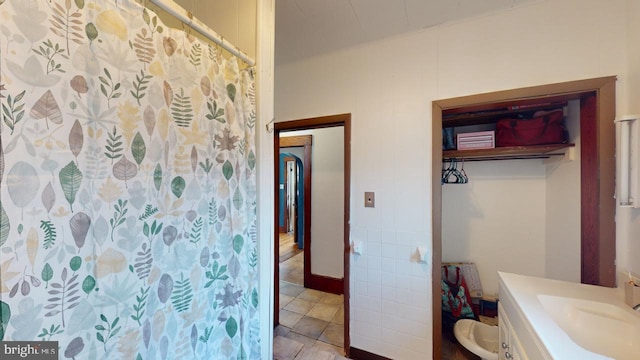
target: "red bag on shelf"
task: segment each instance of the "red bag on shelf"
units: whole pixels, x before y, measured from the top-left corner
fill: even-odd
[[[562,108],[548,112],[541,112],[534,114],[534,117],[529,119],[501,119],[496,122],[496,147],[522,146],[567,143],[566,130],[564,124],[564,118]]]

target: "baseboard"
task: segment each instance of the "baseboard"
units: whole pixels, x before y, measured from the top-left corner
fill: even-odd
[[[309,274],[311,276],[305,277],[304,286],[306,288],[312,289],[324,292],[332,293],[338,295],[343,294],[344,288],[344,284],[343,279],[333,278],[325,276],[313,274]]]
[[[349,355],[351,359],[360,360],[390,360],[392,359],[386,357],[375,354],[359,349],[350,346],[350,350]]]

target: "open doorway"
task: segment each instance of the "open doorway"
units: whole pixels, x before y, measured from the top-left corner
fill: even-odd
[[[279,144],[279,156],[277,173],[278,177],[278,190],[276,196],[278,200],[278,207],[277,214],[279,231],[277,239],[279,244],[279,266],[276,270],[280,273],[280,280],[310,288],[310,260],[310,246],[305,250],[305,243],[311,239],[311,221],[312,217],[311,194],[312,175],[311,171],[313,164],[312,134],[302,134],[298,131],[292,130],[278,136]]]
[[[274,174],[286,176],[287,168],[296,174],[294,181],[274,181],[275,205],[274,214],[275,244],[274,295],[274,325],[276,329],[276,341],[287,341],[283,337],[290,333],[289,340],[304,335],[303,342],[313,338],[312,334],[305,334],[305,322],[319,324],[327,330],[340,330],[340,348],[342,354],[348,356],[349,346],[349,221],[350,153],[350,114],[337,115],[275,123],[274,129]],[[292,286],[286,281],[282,282],[280,260],[281,230],[286,230],[288,234],[297,235],[299,243],[290,245],[303,251],[304,257],[303,265],[304,279],[303,286]],[[339,161],[314,160],[312,173],[312,150],[321,153],[323,145],[327,150],[331,146],[321,140],[323,131],[338,132],[341,151]],[[310,209],[314,208],[314,201],[318,204],[330,202],[335,208],[330,211],[313,211],[319,215],[312,218]],[[326,227],[323,218],[339,218],[339,225]],[[330,171],[322,172],[322,166],[339,167],[339,180],[335,177],[338,172]],[[332,187],[335,191],[311,194],[315,190],[322,189],[322,185]],[[313,143],[313,135],[306,142],[299,139],[315,133],[318,143]],[[318,228],[333,231],[331,236],[317,232]],[[332,305],[338,305],[339,309],[328,320],[328,313],[334,310]],[[291,215],[287,220],[287,225],[281,216],[286,210]],[[296,182],[296,192],[284,188]],[[286,194],[297,197],[297,201],[288,201]],[[293,212],[285,207],[285,203],[296,208]],[[322,343],[322,334],[317,334],[318,343]],[[320,181],[312,186],[312,176]],[[335,348],[337,343],[325,338]],[[302,148],[302,153],[295,151],[295,147]],[[341,195],[339,199],[333,199],[336,193]],[[288,311],[281,317],[281,309]],[[275,343],[274,355],[279,344]],[[302,159],[301,163],[296,162],[296,158]],[[333,176],[331,181],[324,176]],[[297,163],[294,168],[292,161]]]
[[[280,233],[290,234],[294,242],[298,249],[303,249],[304,240],[304,220],[305,207],[304,198],[304,188],[305,182],[311,182],[304,177],[304,169],[303,160],[295,154],[281,151],[287,151],[281,145],[280,162],[280,197],[280,215]]]

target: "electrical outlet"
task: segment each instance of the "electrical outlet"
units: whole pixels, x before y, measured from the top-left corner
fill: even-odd
[[[371,208],[375,207],[375,193],[373,192],[365,192],[365,197],[364,206],[367,207],[371,207]]]

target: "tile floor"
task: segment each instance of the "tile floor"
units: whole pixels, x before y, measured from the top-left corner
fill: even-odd
[[[303,288],[302,281],[303,252],[301,252],[280,264],[280,324],[274,331],[274,360],[345,360],[343,346],[344,317],[343,296]]]

